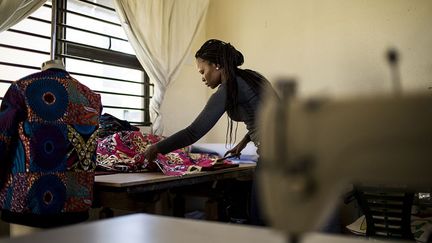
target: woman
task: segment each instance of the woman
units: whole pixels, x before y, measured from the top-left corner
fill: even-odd
[[[230,44],[216,39],[212,39],[205,42],[195,55],[198,70],[202,77],[202,81],[209,87],[213,89],[217,88],[216,92],[211,96],[204,108],[195,120],[186,128],[159,142],[148,147],[145,153],[146,159],[150,162],[154,161],[158,153],[164,154],[174,150],[188,146],[196,142],[209,131],[226,111],[230,119],[227,129],[226,138],[226,142],[232,144],[233,125],[233,121],[240,121],[245,123],[248,132],[240,142],[233,148],[227,151],[225,155],[231,154],[238,157],[249,141],[254,143],[259,150],[260,143],[258,137],[258,131],[256,117],[258,108],[263,92],[267,86],[271,86],[267,79],[258,73],[251,70],[237,68],[244,63],[244,56]],[[259,225],[265,224],[261,217],[255,190],[257,190],[253,184],[251,198],[250,219],[252,224]]]
[[[241,152],[250,140],[259,148],[258,134],[256,120],[256,114],[261,98],[265,86],[270,86],[270,84],[263,76],[256,72],[251,70],[237,68],[244,63],[243,55],[230,44],[216,39],[212,39],[205,42],[195,55],[198,72],[202,75],[202,80],[206,85],[212,89],[217,88],[216,92],[211,96],[203,110],[195,120],[186,128],[163,140],[149,147],[145,152],[146,159],[150,162],[154,161],[158,153],[164,154],[183,147],[193,144],[206,134],[216,123],[226,110],[230,119],[227,129],[226,142],[232,143],[233,125],[233,121],[241,121],[245,123],[248,132],[240,142],[233,148],[227,151],[225,155],[229,154],[239,156]]]

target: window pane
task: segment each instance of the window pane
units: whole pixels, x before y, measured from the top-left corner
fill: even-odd
[[[110,10],[85,3],[75,0],[68,0],[67,5],[68,10],[72,10],[72,11],[86,14],[97,18],[104,19],[108,21],[120,24],[119,18],[118,18],[117,14]],[[114,8],[114,4],[112,0],[104,0],[106,1],[98,0],[93,0],[93,2],[99,4],[112,8]]]
[[[15,81],[33,73],[37,70],[34,69],[29,69],[16,67],[3,65],[0,65],[0,79],[6,80]],[[0,93],[0,96],[3,97],[4,95],[4,93]],[[1,50],[0,53],[2,53]]]
[[[51,20],[51,16],[52,10],[51,12],[51,7],[48,7],[42,6],[34,12],[33,12],[31,16],[34,17],[43,19],[47,20]],[[51,5],[51,1],[46,1],[47,5]]]
[[[0,94],[4,94],[5,94],[7,90],[10,86],[10,84],[6,83],[0,83]],[[2,95],[3,98],[4,95]]]
[[[135,55],[135,53],[132,47],[129,42],[127,42],[120,40],[112,39],[111,45],[111,49],[113,50],[122,52]]]
[[[3,44],[20,47],[49,52],[50,50],[50,41],[49,39],[45,39],[38,37],[31,36],[23,34],[6,31],[0,33],[0,43]]]
[[[107,23],[96,20],[82,16],[75,15],[71,13],[70,12],[67,16],[67,24],[71,26],[78,27],[78,28],[88,30],[113,36],[120,38],[127,39],[121,26],[112,25]]]
[[[144,112],[142,111],[130,110],[118,109],[108,108],[104,108],[102,113],[108,113],[118,118],[123,120],[127,120],[131,122],[142,122],[142,117],[144,116]]]
[[[23,20],[11,28],[18,30],[26,31],[27,32],[40,34],[49,37],[51,34],[51,26],[49,23],[45,23],[38,21],[29,19],[25,19]]]
[[[145,84],[125,83],[125,82],[106,79],[100,78],[88,77],[80,75],[74,75],[75,78],[93,90],[102,91],[121,93],[125,94],[138,95],[142,95],[143,93],[143,85]]]
[[[135,54],[130,44],[126,41],[127,38],[118,18],[117,14],[113,11],[86,3],[76,1],[68,2],[68,10],[75,11],[90,16],[111,22],[116,24],[112,24],[71,13],[67,13],[67,25],[90,31],[124,39],[122,40],[99,35],[79,30],[75,30],[71,28],[67,28],[66,35],[68,40],[107,49],[114,50],[131,54]],[[93,1],[98,4],[102,4],[114,8],[113,0],[106,0],[100,1]]]
[[[106,49],[109,47],[109,38],[107,37],[94,34],[81,31],[72,29],[68,29],[66,33],[66,39],[70,41],[84,44]]]
[[[86,61],[78,60],[67,58],[65,62],[66,62],[67,67],[70,72],[75,72],[100,76],[105,76],[120,79],[134,81],[138,82],[142,82],[142,72],[138,70],[126,68],[103,64]]]
[[[137,123],[144,123],[144,117],[148,117],[148,113],[144,96],[144,89],[149,85],[144,83],[145,73],[141,70],[137,70],[133,63],[135,54],[127,39],[114,8],[113,0],[93,0],[88,2],[75,0],[67,0],[66,7],[71,11],[90,16],[90,18],[66,12],[66,25],[84,29],[84,31],[66,27],[58,30],[61,34],[64,30],[66,40],[105,49],[108,51],[112,50],[113,60],[118,61],[117,66],[112,64],[103,64],[102,61],[79,60],[79,56],[72,58],[68,57],[64,59],[66,70],[70,72],[72,76],[91,89],[101,94],[102,104],[111,108],[104,108],[104,111],[122,119]],[[50,52],[51,24],[27,18],[14,26],[10,29],[27,32],[45,37],[37,37],[22,33],[7,31],[0,33],[0,45],[5,45],[45,52]],[[20,79],[28,75],[39,71],[42,63],[50,59],[49,54],[42,54],[0,46],[0,61],[6,64],[0,64],[0,80],[13,81]],[[30,16],[40,19],[51,21],[51,4],[49,0],[45,3],[49,6],[42,6]],[[6,82],[0,82],[0,100],[10,85]],[[10,65],[27,65],[35,68],[25,68],[15,67]],[[67,53],[56,53],[57,56],[72,55]],[[91,3],[101,4],[110,8],[96,6]],[[117,60],[116,56],[118,51],[123,53]],[[94,60],[105,60],[95,55]],[[129,64],[131,68],[120,67]],[[98,33],[89,33],[85,30],[96,32]],[[100,22],[94,18],[103,19]],[[126,63],[121,63],[124,59]],[[76,50],[80,51],[78,46]]]
[[[0,61],[2,62],[17,63],[23,65],[27,65],[36,67],[40,67],[42,63],[48,60],[49,60],[49,55],[45,55],[41,54],[18,50],[7,48],[0,47]]]
[[[115,106],[124,107],[137,108],[141,109],[144,108],[144,100],[143,98],[131,96],[121,95],[101,94],[102,102],[104,105],[109,106]]]

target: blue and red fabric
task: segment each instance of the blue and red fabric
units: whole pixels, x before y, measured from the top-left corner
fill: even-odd
[[[87,211],[91,207],[94,178],[96,143],[100,113],[102,108],[100,95],[95,93],[75,79],[67,71],[56,69],[48,69],[25,77],[11,84],[0,106],[0,155],[1,159],[0,168],[1,175],[0,186],[0,207],[9,212],[23,214],[47,215]]]

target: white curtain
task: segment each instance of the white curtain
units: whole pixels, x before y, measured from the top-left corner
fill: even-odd
[[[138,59],[154,84],[154,94],[150,103],[150,115],[152,123],[152,133],[161,135],[163,131],[162,119],[160,109],[166,90],[171,81],[175,79],[191,48],[191,44],[204,20],[208,8],[209,0],[115,0],[115,7],[130,42],[136,53]]]
[[[22,20],[28,16],[43,5],[47,0],[0,0],[0,32],[4,31],[8,29]]]

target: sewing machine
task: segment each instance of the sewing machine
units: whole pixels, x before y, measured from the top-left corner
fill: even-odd
[[[342,99],[316,99],[300,100],[292,96],[289,87],[283,85],[278,88],[282,94],[281,100],[268,98],[261,110],[260,120],[262,135],[260,168],[258,172],[260,191],[263,198],[264,210],[271,225],[288,233],[296,235],[318,229],[326,220],[347,184],[359,182],[372,183],[376,185],[403,185],[407,190],[415,188],[430,191],[432,184],[432,96],[416,94],[396,97],[383,96]]]

